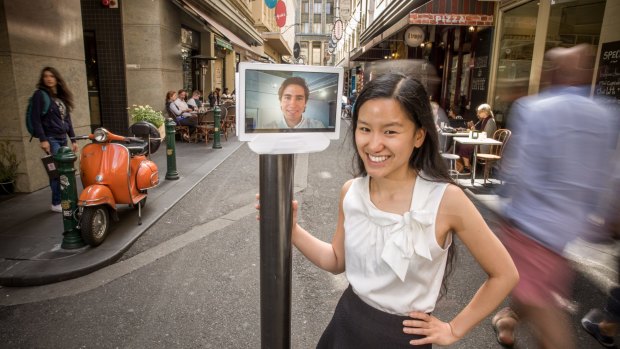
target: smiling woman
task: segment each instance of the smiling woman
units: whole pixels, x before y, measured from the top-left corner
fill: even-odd
[[[358,177],[344,184],[341,191],[338,219],[331,244],[321,241],[300,226],[297,221],[298,204],[293,202],[293,219],[292,242],[308,259],[322,269],[334,273],[345,273],[350,285],[341,298],[331,319],[316,348],[431,348],[432,344],[449,345],[457,341],[498,306],[518,280],[517,272],[509,255],[460,188],[454,185],[439,154],[438,137],[427,94],[419,81],[399,74],[385,74],[370,81],[361,92],[354,107],[351,122],[352,140],[356,151],[355,160],[358,166]],[[452,240],[455,232],[488,275],[488,280],[480,287],[475,298],[449,323],[432,316],[439,294],[445,294],[445,277],[450,272],[454,247]]]

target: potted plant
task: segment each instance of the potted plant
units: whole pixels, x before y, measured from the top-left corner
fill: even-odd
[[[134,122],[142,121],[146,121],[152,124],[159,129],[161,135],[163,135],[162,129],[164,124],[164,118],[161,111],[155,111],[151,106],[147,105],[143,106],[134,104],[132,107],[128,108],[130,114]]]
[[[12,194],[14,191],[15,179],[16,179],[18,167],[20,163],[18,160],[11,143],[4,141],[0,143],[0,193],[5,194]]]

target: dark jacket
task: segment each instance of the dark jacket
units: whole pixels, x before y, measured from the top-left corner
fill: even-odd
[[[44,104],[44,98],[43,93],[48,93],[40,89],[38,89],[34,94],[32,98],[32,111],[31,118],[33,127],[34,137],[38,138],[41,142],[46,141],[51,137],[58,138],[63,138],[69,135],[69,137],[75,137],[69,110],[67,110],[64,119],[61,116],[60,110],[52,97],[48,95],[50,98],[50,105],[47,112],[42,115]]]

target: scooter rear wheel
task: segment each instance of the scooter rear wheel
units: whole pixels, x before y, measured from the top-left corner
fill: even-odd
[[[86,243],[94,247],[100,245],[104,240],[108,233],[110,225],[109,213],[107,208],[104,206],[96,206],[92,207],[84,207],[81,218],[81,236]]]

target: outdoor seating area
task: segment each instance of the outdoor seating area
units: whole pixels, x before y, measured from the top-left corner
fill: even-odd
[[[177,141],[181,141],[191,143],[203,143],[207,144],[213,140],[214,134],[216,130],[215,123],[215,108],[208,107],[192,112],[191,118],[196,120],[195,132],[190,132],[190,126],[178,125],[174,128],[177,134]],[[229,133],[235,135],[236,125],[236,105],[232,101],[225,102],[218,106],[220,111],[219,130],[222,137],[227,141]]]
[[[471,185],[475,187],[477,178],[476,169],[479,165],[483,166],[482,186],[492,183],[490,179],[493,174],[493,169],[499,169],[501,165],[501,161],[504,149],[509,140],[511,135],[511,131],[507,129],[499,129],[494,132],[491,138],[486,137],[482,137],[478,134],[474,135],[468,132],[462,131],[453,133],[440,131],[440,136],[448,139],[452,138],[452,145],[449,147],[450,151],[442,152],[442,157],[446,160],[449,165],[449,171],[452,178],[458,181],[462,177],[470,176]],[[460,158],[455,152],[457,144],[462,144],[475,145],[472,158],[472,172],[466,174],[459,172],[456,168],[455,163]],[[487,146],[483,153],[481,151],[481,146]]]

